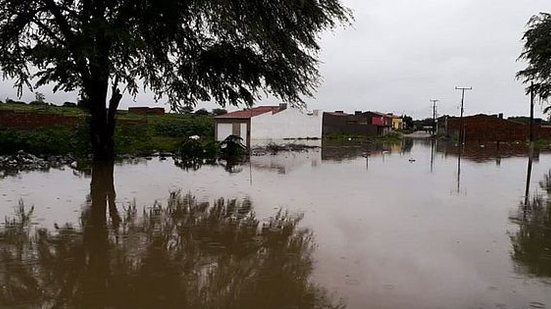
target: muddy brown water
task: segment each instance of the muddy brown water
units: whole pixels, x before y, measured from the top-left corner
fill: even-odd
[[[207,165],[180,169],[172,159],[151,158],[117,163],[113,166],[96,165],[92,170],[56,169],[26,172],[0,179],[0,216],[6,218],[0,229],[0,307],[31,308],[470,308],[550,308],[551,301],[551,153],[541,151],[530,161],[521,145],[469,147],[459,157],[457,146],[408,140],[395,145],[372,148],[349,144],[329,145],[308,152],[253,156],[249,162],[237,166]]]

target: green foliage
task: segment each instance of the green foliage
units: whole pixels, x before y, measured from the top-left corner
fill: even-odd
[[[413,123],[413,127],[416,129],[423,129],[423,127],[433,127],[435,124],[433,118],[426,118],[422,120],[414,120]]]
[[[97,85],[107,86],[110,79],[133,94],[139,92],[141,81],[158,97],[167,97],[173,107],[194,106],[197,102],[211,100],[224,105],[252,104],[262,89],[289,102],[302,102],[301,94],[309,95],[317,82],[318,75],[316,53],[319,49],[318,40],[321,31],[335,27],[339,23],[348,23],[352,14],[336,0],[272,1],[237,0],[233,1],[130,1],[122,0],[104,1],[0,0],[0,66],[5,76],[17,79],[17,87],[30,86],[31,67],[37,68],[38,86],[50,83],[55,83],[55,90],[81,90],[90,97],[98,92]]]
[[[110,1],[48,0],[0,0],[0,68],[5,78],[14,78],[20,96],[24,87],[32,88],[54,83],[54,91],[80,91],[83,106],[91,112],[91,141],[96,158],[111,158],[114,154],[112,143],[115,123],[113,111],[117,109],[124,89],[134,96],[143,88],[151,90],[156,99],[166,98],[174,111],[192,108],[199,102],[212,101],[222,105],[251,105],[263,94],[273,95],[293,104],[304,104],[303,96],[311,95],[319,80],[318,66],[319,37],[321,32],[351,20],[351,13],[336,0],[266,1],[235,0],[231,1],[178,1],[114,0]],[[111,86],[111,99],[107,97]]]
[[[219,151],[219,147],[217,143],[212,139],[201,139],[184,138],[179,146],[177,154],[178,154],[179,158],[185,161],[203,160],[204,159],[210,160],[215,159]]]
[[[193,106],[187,105],[183,105],[185,106],[181,106],[178,110],[179,113],[184,114],[192,114],[193,112]]]
[[[523,38],[524,44],[524,49],[519,58],[528,62],[528,66],[517,73],[517,77],[524,83],[529,85],[526,89],[527,93],[534,92],[534,94],[546,101],[551,95],[551,14],[547,13],[540,13],[540,14],[532,16],[527,25],[528,29],[524,34]]]
[[[10,100],[10,101],[5,104],[0,105],[0,110],[4,110],[22,112],[36,113],[47,114],[55,114],[67,116],[75,116],[84,117],[88,115],[84,110],[78,109],[70,107],[50,106],[45,104],[38,106]]]
[[[35,101],[39,103],[45,103],[45,95],[43,93],[37,92],[35,94]]]
[[[223,115],[228,113],[226,109],[217,108],[213,108],[215,109],[212,109],[211,113],[215,116]]]
[[[202,108],[198,110],[193,113],[196,115],[207,116],[211,114],[204,108]]]
[[[212,117],[203,116],[170,114],[145,116],[125,114],[118,115],[119,124],[115,131],[115,149],[117,154],[150,154],[157,151],[176,153],[181,147],[182,141],[190,136],[197,135],[203,140],[211,140],[214,134]],[[50,127],[33,130],[21,130],[9,129],[0,131],[0,153],[7,154],[22,150],[36,154],[63,154],[70,153],[84,155],[91,153],[89,125],[87,116],[81,109],[70,107],[63,107],[37,106],[13,104],[1,104],[0,109],[32,113],[57,114],[81,117],[82,120],[77,130],[66,127]],[[212,145],[206,145],[206,151],[212,153]]]
[[[241,137],[234,135],[230,135],[223,140],[220,144],[222,153],[224,157],[229,158],[234,158],[243,156],[247,152],[246,146],[243,145],[243,140]]]
[[[76,129],[65,127],[55,127],[43,128],[36,130],[16,130],[10,129],[4,130],[0,130],[0,154],[9,154],[21,150],[31,153],[40,154],[66,154],[70,153],[82,155],[90,152],[88,141],[88,130],[84,125]]]
[[[173,118],[163,117],[159,118],[151,117],[149,119],[153,124],[156,134],[161,136],[170,137],[187,137],[197,135],[204,137],[209,136],[209,137],[214,135],[214,123],[212,117],[201,116],[181,115],[183,116]]]
[[[67,102],[64,102],[62,106],[65,107],[77,107],[77,103],[71,102],[65,101]]]
[[[405,129],[412,129],[414,127],[414,123],[412,117],[410,116],[405,115],[402,117],[404,124],[405,122]]]

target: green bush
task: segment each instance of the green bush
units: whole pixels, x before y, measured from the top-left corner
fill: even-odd
[[[26,152],[38,154],[49,154],[56,155],[72,153],[79,155],[89,153],[90,150],[88,132],[87,127],[83,126],[76,129],[65,127],[57,126],[55,127],[43,128],[36,130],[18,130],[10,129],[0,130],[0,154],[10,154],[22,150]]]
[[[212,117],[204,116],[191,116],[181,116],[177,118],[169,119],[168,118],[162,119],[151,118],[151,122],[157,135],[167,137],[173,137],[182,138],[197,135],[203,137],[210,137],[214,135],[214,130],[213,132],[214,125]]]
[[[139,120],[137,124],[131,124],[120,121],[116,127],[115,136],[115,151],[119,154],[134,154],[138,155],[149,154],[157,151],[175,153],[182,148],[182,143],[191,136],[196,135],[200,136],[203,149],[210,156],[215,157],[218,150],[218,145],[212,141],[214,134],[213,116],[180,115],[174,114],[139,116],[121,113],[117,116],[119,120]],[[91,153],[89,126],[86,113],[77,108],[70,107],[19,105],[14,100],[8,100],[13,104],[2,104],[1,109],[28,112],[62,114],[63,115],[80,117],[81,121],[80,125],[76,128],[58,126],[36,129],[0,129],[0,154],[8,154],[21,150],[36,154],[64,154],[71,153],[84,156]]]

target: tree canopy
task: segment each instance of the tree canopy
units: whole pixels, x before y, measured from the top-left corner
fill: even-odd
[[[523,83],[530,84],[527,88],[527,93],[533,91],[541,100],[547,100],[551,95],[551,14],[547,13],[541,13],[532,17],[527,24],[528,28],[524,34],[523,38],[524,44],[524,49],[519,58],[521,60],[525,60],[528,64],[526,68],[517,73],[517,78],[521,79]]]
[[[53,82],[56,90],[82,90],[84,95],[92,96],[91,90],[108,87],[107,81],[135,96],[142,86],[153,92],[157,98],[165,98],[176,108],[183,105],[194,105],[198,102],[212,100],[222,105],[252,104],[263,90],[291,102],[302,102],[300,95],[311,95],[318,79],[316,52],[320,49],[317,41],[320,31],[350,20],[350,12],[336,0],[266,1],[232,0],[193,1],[113,0],[0,0],[0,65],[5,77],[15,78],[20,91],[24,86],[33,87],[32,78],[37,77],[36,87]]]

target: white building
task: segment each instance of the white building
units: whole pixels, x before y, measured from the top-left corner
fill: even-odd
[[[236,135],[242,137],[247,146],[287,139],[291,139],[306,138],[317,139],[321,138],[322,130],[322,113],[316,110],[311,113],[306,112],[300,109],[292,107],[287,108],[287,104],[281,104],[278,106],[260,106],[249,109],[233,112],[215,117],[215,139],[220,142],[230,135]]]

